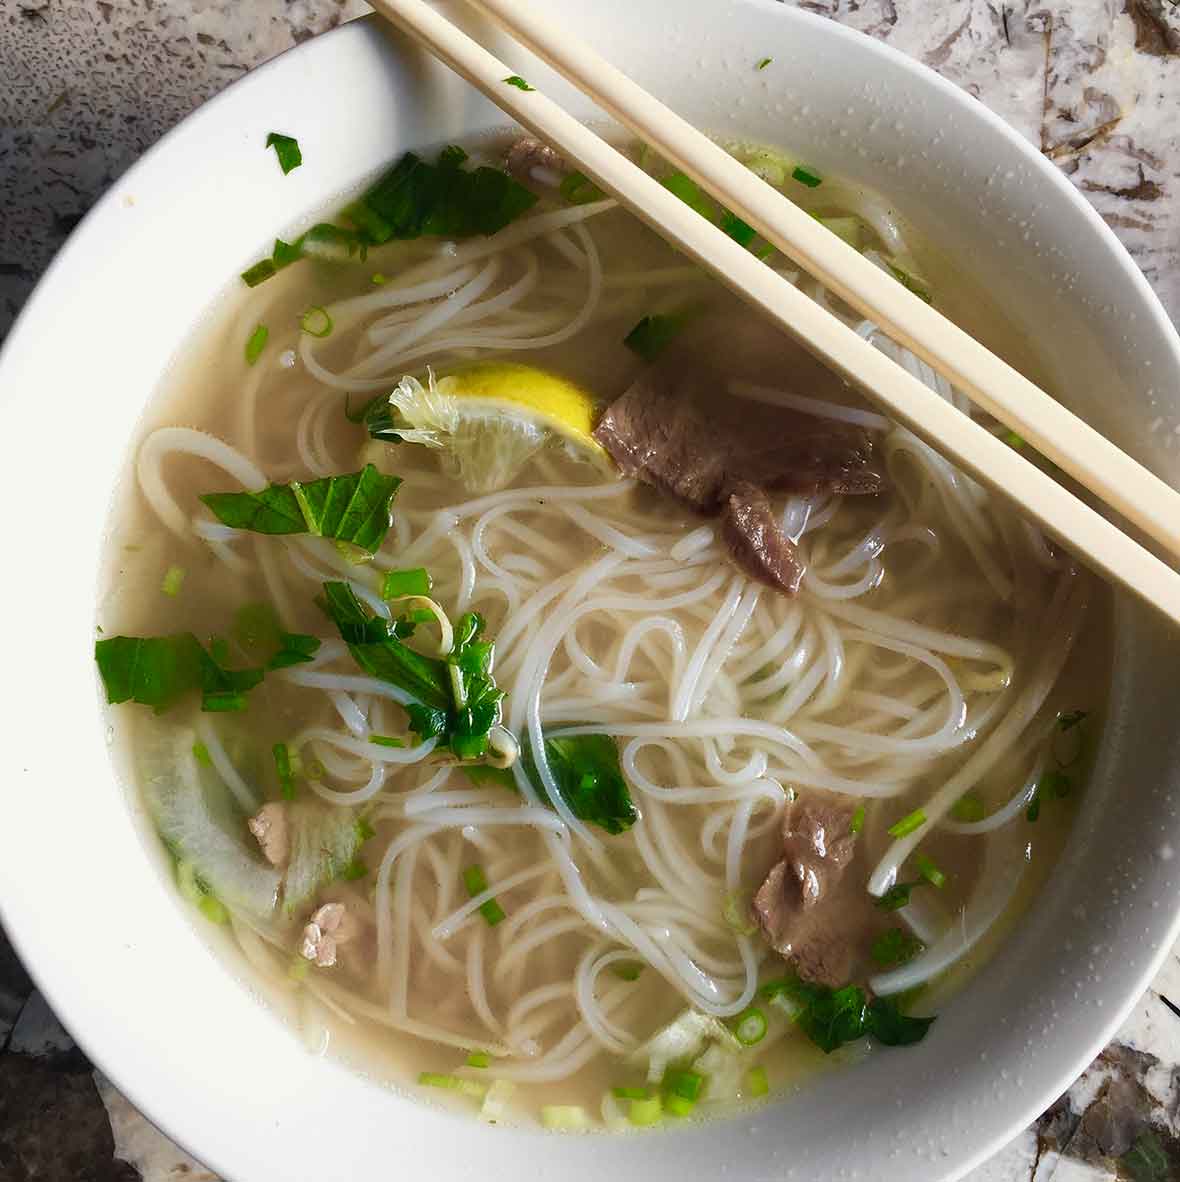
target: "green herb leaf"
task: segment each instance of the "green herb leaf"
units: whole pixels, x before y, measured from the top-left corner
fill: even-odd
[[[409,152],[365,193],[360,201],[390,228],[389,238],[412,239],[422,236],[465,237],[494,234],[532,207],[539,198],[504,171],[484,166],[467,172],[461,168],[467,154],[455,147],[445,149],[434,166]]]
[[[928,304],[933,302],[931,295],[923,283],[904,270],[888,262],[889,271],[905,288]]]
[[[913,1017],[903,1014],[891,998],[877,998],[870,1002],[861,988],[852,984],[836,989],[803,981],[797,975],[763,985],[761,995],[772,1001],[784,1002],[793,1015],[793,1020],[817,1046],[828,1054],[849,1042],[869,1036],[888,1046],[907,1045],[921,1040],[934,1019]]]
[[[309,533],[352,543],[371,553],[379,548],[389,528],[391,503],[401,482],[398,477],[384,475],[370,463],[360,472],[302,483],[269,486],[258,492],[204,494],[200,498],[223,523],[232,527],[267,534]]]
[[[532,92],[536,89],[530,85],[522,78],[518,75],[511,75],[502,80],[507,84],[525,92]]]
[[[302,155],[300,147],[296,139],[281,133],[272,132],[267,136],[266,147],[274,147],[282,172],[286,175],[302,164]]]
[[[873,943],[871,953],[874,962],[882,968],[891,968],[907,963],[926,948],[921,941],[911,934],[899,928],[891,928],[880,934]]]
[[[401,621],[390,622],[370,615],[345,582],[327,582],[320,605],[335,623],[357,664],[369,674],[404,690],[415,700],[406,706],[411,730],[424,740],[437,736],[462,760],[479,758],[487,753],[490,729],[500,722],[502,695],[490,673],[494,650],[492,642],[481,639],[485,623],[477,613],[467,613],[454,624],[454,645],[446,660],[425,656],[403,644],[399,630],[405,627]]]
[[[544,743],[546,758],[561,797],[575,817],[597,826],[614,835],[626,832],[639,817],[620,769],[617,746],[610,736],[599,734],[567,736],[546,737]],[[521,755],[522,767],[540,797],[549,800],[541,780],[526,736],[522,737]]]
[[[624,339],[625,346],[649,363],[657,359],[660,355],[683,329],[687,320],[686,314],[654,314],[643,317],[630,331]]]
[[[171,597],[179,596],[186,573],[185,568],[177,565],[171,565],[166,571],[161,583],[161,592]]]
[[[897,883],[876,899],[876,905],[884,910],[897,910],[909,904],[911,891],[916,887],[923,885],[921,881],[904,883]]]
[[[295,796],[295,786],[287,744],[280,742],[272,746],[272,754],[280,787],[280,793],[285,800],[293,800]]]
[[[756,237],[756,231],[738,216],[728,211],[724,211],[721,216],[720,227],[725,233],[743,247],[749,247]]]
[[[272,671],[312,661],[316,652],[322,643],[320,639],[314,636],[302,634],[283,633],[279,637],[279,648],[267,663],[267,669]]]
[[[244,352],[246,363],[251,366],[255,364],[261,355],[267,343],[269,332],[266,325],[259,323],[252,332],[245,345]]]
[[[772,62],[774,58],[768,57],[764,57],[757,62],[756,69],[760,71],[766,69]]]
[[[270,278],[276,273],[275,264],[269,259],[264,259],[257,262],[242,272],[240,276],[247,286],[253,288]]]
[[[807,187],[812,188],[818,187],[822,182],[822,177],[810,169],[804,166],[796,166],[791,173],[792,178]]]
[[[473,865],[463,870],[463,881],[471,899],[488,890],[488,882],[483,868],[478,865]],[[506,914],[497,900],[493,897],[482,904],[479,909],[489,926],[495,926],[506,918]]]
[[[573,171],[563,178],[559,187],[559,194],[566,203],[575,205],[586,204],[603,199],[605,195],[603,191],[581,171]]]
[[[131,701],[152,707],[161,713],[190,691],[200,690],[203,696],[202,709],[215,711],[245,709],[245,694],[263,679],[262,669],[228,670],[214,660],[191,632],[147,638],[118,636],[96,642],[95,655],[109,704]]]
[[[942,888],[946,882],[946,874],[926,855],[919,854],[915,857],[914,864],[922,878],[938,889]]]

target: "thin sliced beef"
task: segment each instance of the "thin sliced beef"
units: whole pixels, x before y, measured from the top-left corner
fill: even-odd
[[[805,568],[795,545],[783,532],[766,494],[759,486],[746,481],[735,481],[730,487],[721,511],[721,526],[722,538],[736,565],[749,576],[787,594],[797,593]]]
[[[775,518],[766,494],[774,492],[863,494],[880,492],[885,484],[883,469],[876,461],[871,435],[860,427],[730,395],[725,386],[732,377],[753,378],[768,385],[827,400],[840,399],[847,393],[842,381],[778,331],[755,318],[716,317],[691,325],[660,361],[645,368],[629,388],[607,408],[593,434],[625,473],[656,487],[690,509],[709,516],[724,515],[723,534],[734,560],[748,575],[788,594],[797,589],[803,571],[794,547]]]
[[[835,987],[845,984],[852,978],[861,956],[866,917],[866,893],[845,875],[856,845],[851,830],[853,808],[819,799],[795,802],[788,807],[783,820],[783,859],[774,865],[754,898],[753,911],[766,939],[806,980]]]

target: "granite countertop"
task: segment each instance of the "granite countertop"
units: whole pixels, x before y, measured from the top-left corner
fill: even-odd
[[[359,0],[0,0],[0,340],[38,277],[70,230],[107,186],[169,127],[240,74],[288,47],[367,11]],[[800,0],[803,7],[875,36],[932,66],[1004,117],[1070,177],[1122,239],[1175,320],[1180,312],[1180,0]],[[0,932],[0,1182],[196,1182],[214,1177],[157,1133],[85,1059],[45,1005]],[[1146,1182],[1180,1179],[1180,955],[1178,948],[1115,1039],[1068,1092],[998,1156],[971,1176],[972,1182],[1094,1182],[1117,1177]]]

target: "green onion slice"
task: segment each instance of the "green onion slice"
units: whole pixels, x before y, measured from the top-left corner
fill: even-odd
[[[917,809],[901,819],[887,830],[890,836],[896,838],[902,838],[914,832],[926,823],[926,816],[921,809]]]
[[[268,339],[269,331],[266,325],[259,323],[254,329],[246,343],[244,351],[245,360],[248,365],[253,366],[262,354]]]
[[[753,1046],[762,1040],[767,1032],[767,1020],[762,1010],[756,1007],[750,1007],[739,1016],[734,1027],[734,1035],[743,1046]]]
[[[306,310],[300,318],[300,327],[303,332],[320,339],[325,338],[332,333],[334,323],[330,315],[323,306],[313,306]]]

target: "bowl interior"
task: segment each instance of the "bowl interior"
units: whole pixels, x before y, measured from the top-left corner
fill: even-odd
[[[138,415],[178,346],[227,281],[272,238],[405,149],[505,125],[502,114],[441,68],[369,20],[306,45],[237,84],[170,135],[114,187],[69,243],[32,299],[0,362],[0,421],[14,448],[8,480],[36,510],[15,515],[16,555],[44,555],[46,537],[67,538],[52,571],[32,562],[0,592],[13,629],[8,669],[21,671],[19,721],[3,744],[4,824],[0,828],[0,905],[5,923],[53,1004],[92,1056],[151,1118],[226,1177],[354,1179],[397,1165],[407,1176],[509,1178],[525,1160],[544,1177],[694,1177],[936,1179],[962,1173],[1047,1105],[1109,1035],[1175,936],[1180,738],[1172,721],[1180,647],[1156,619],[1120,600],[1114,694],[1100,761],[1055,879],[993,962],[947,1006],[924,1044],[820,1079],[788,1103],[715,1124],[644,1137],[559,1138],[481,1127],[393,1095],[331,1062],[310,1057],[205,948],[162,887],[111,767],[90,656],[103,528]],[[1135,266],[1067,183],[973,99],[868,39],[769,0],[681,0],[674,29],[660,0],[549,0],[549,10],[698,125],[721,135],[783,144],[816,166],[885,192],[936,247],[966,266],[1034,340],[1053,389],[1116,441],[1175,482],[1180,470],[1154,420],[1180,418],[1180,344]],[[480,35],[522,74],[586,118],[600,114],[537,62],[484,28]],[[307,164],[284,179],[261,145],[274,128],[299,136]],[[61,431],[63,398],[79,426]]]

